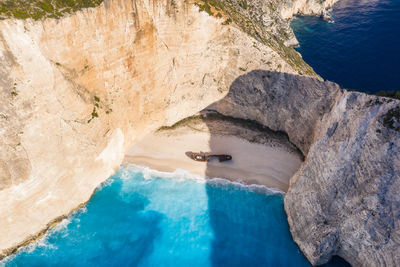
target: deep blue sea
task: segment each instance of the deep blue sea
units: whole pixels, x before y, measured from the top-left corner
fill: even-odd
[[[310,266],[291,238],[283,206],[283,195],[260,186],[246,186],[220,179],[216,179],[205,182],[195,181],[189,174],[176,173],[168,175],[157,173],[150,175],[148,170],[132,166],[125,166],[97,190],[88,204],[50,231],[39,241],[19,250],[17,254],[9,257],[0,264],[7,266],[167,266],[175,267],[214,266]],[[330,266],[343,266],[342,262],[338,261]]]
[[[381,90],[400,90],[400,0],[341,0],[334,6],[332,13],[335,23],[329,23],[317,17],[301,17],[294,19],[291,25],[300,44],[298,50],[302,55],[304,60],[319,74],[325,79],[337,82],[344,88],[355,89],[368,92],[375,92]]]

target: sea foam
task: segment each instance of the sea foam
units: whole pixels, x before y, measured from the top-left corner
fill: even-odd
[[[124,179],[128,179],[132,178],[132,173],[142,173],[143,177],[146,179],[162,178],[167,179],[173,179],[177,181],[181,181],[190,180],[201,183],[205,183],[212,186],[227,187],[238,190],[245,190],[261,194],[279,194],[283,195],[285,194],[282,190],[267,187],[263,185],[253,184],[246,184],[239,180],[237,181],[233,181],[223,178],[210,178],[199,175],[193,174],[183,169],[178,168],[173,172],[164,172],[148,168],[148,167],[132,164],[128,163],[123,165],[117,175]]]

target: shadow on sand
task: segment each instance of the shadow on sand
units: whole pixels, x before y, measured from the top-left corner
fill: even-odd
[[[240,118],[242,125],[261,132],[278,142],[292,142],[297,150],[297,153],[306,155],[312,140],[315,123],[330,109],[329,105],[340,88],[334,83],[326,83],[313,78],[269,71],[255,70],[239,77],[233,82],[226,97],[208,107],[205,111],[216,111],[230,118]],[[208,204],[210,217],[210,223],[214,232],[214,238],[212,242],[211,261],[213,266],[303,266],[308,264],[290,235],[289,228],[284,210],[282,197],[265,197],[264,205],[253,207],[251,202],[243,204],[243,199],[234,195],[238,192],[232,191],[232,198],[221,198],[218,187],[207,185]],[[231,154],[231,147],[222,148],[218,143],[220,139],[216,137],[221,131],[211,119],[204,120],[211,134],[209,142],[210,154]],[[350,266],[342,259],[335,256],[326,266]],[[206,177],[213,177],[215,165],[211,162],[207,164]],[[245,217],[265,221],[264,225],[260,226],[249,221],[243,221]],[[224,211],[233,209],[234,212],[224,213]],[[263,210],[268,210],[269,218]]]

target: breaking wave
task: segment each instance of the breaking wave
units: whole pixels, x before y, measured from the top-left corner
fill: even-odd
[[[253,184],[248,185],[240,181],[233,181],[223,178],[209,178],[199,175],[193,174],[185,170],[177,168],[174,172],[164,172],[148,168],[148,167],[131,164],[124,164],[116,175],[120,176],[123,179],[128,179],[132,178],[132,173],[142,173],[144,178],[147,179],[161,178],[166,179],[173,179],[177,181],[182,181],[189,180],[201,183],[205,183],[212,186],[216,186],[230,188],[238,190],[245,190],[256,193],[261,194],[279,194],[283,195],[285,194],[282,190],[267,187],[263,185]]]

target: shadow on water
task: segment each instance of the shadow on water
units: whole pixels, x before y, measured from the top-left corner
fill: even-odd
[[[232,190],[228,189],[230,197],[223,197],[227,194],[220,194],[221,187],[215,186],[209,183],[206,187],[210,224],[214,232],[214,237],[212,241],[211,262],[213,266],[311,266],[292,239],[284,209],[283,196],[275,194],[270,195],[250,193],[245,190]],[[218,102],[208,107],[208,109],[218,109],[223,106],[225,115],[230,115],[234,117],[239,117],[238,109],[245,110],[248,106],[248,113],[244,114],[244,118],[249,115],[255,117],[270,116],[270,111],[277,112],[282,111],[282,115],[276,114],[272,117],[282,120],[282,116],[286,116],[288,120],[296,122],[296,109],[306,108],[310,104],[306,102],[309,93],[307,85],[321,87],[321,81],[307,77],[260,70],[256,70],[237,78],[232,84],[226,97]],[[214,154],[231,154],[232,147],[227,146],[221,150],[220,139],[216,138],[218,131],[214,129],[215,125],[208,120],[204,120],[212,134],[209,141],[210,152]],[[273,134],[288,139],[287,134],[280,132],[275,132],[254,122],[246,122],[274,137]],[[327,266],[349,266],[349,264],[339,257],[335,256]],[[213,177],[215,167],[213,162],[207,164],[206,176]],[[284,98],[297,97],[297,104],[293,107],[285,107],[288,101]],[[311,130],[299,124],[299,130],[304,130],[305,136],[311,134]],[[275,109],[264,104],[265,100],[276,105]],[[325,107],[311,107],[323,114]],[[315,92],[318,97],[324,97],[325,92]],[[287,90],[279,90],[281,86],[288,86]],[[303,149],[307,151],[306,145],[300,143]],[[301,89],[301,93],[292,91]],[[236,107],[233,103],[239,103]]]

